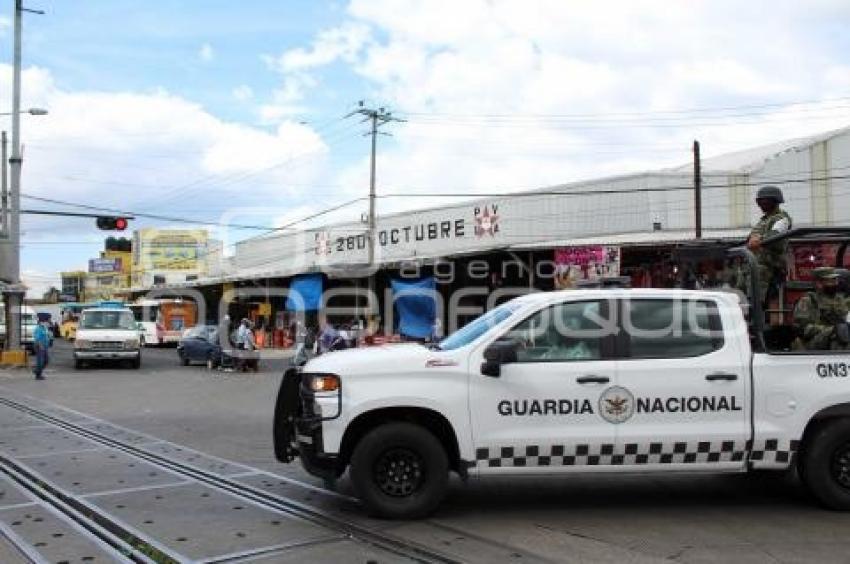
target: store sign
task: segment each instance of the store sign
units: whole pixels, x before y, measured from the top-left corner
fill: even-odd
[[[555,285],[557,289],[575,288],[577,281],[594,280],[602,277],[619,276],[620,266],[620,248],[615,246],[592,245],[588,246],[565,247],[554,249],[554,260],[556,267]]]
[[[122,259],[118,258],[112,259],[89,259],[89,273],[116,273],[122,271]]]
[[[198,270],[205,255],[207,244],[207,234],[205,230],[150,230],[152,231],[141,232],[139,241],[140,255],[139,259],[142,265],[149,269],[162,270]]]
[[[377,246],[381,248],[413,247],[418,251],[424,252],[427,245],[468,238],[471,234],[478,238],[489,237],[497,237],[500,232],[499,219],[499,205],[489,204],[484,206],[475,206],[468,217],[448,217],[435,219],[430,221],[412,222],[395,226],[381,227],[376,231]],[[314,252],[318,257],[350,252],[363,251],[368,250],[368,240],[367,233],[351,234],[349,229],[344,236],[335,236],[332,231],[323,230],[314,233]]]

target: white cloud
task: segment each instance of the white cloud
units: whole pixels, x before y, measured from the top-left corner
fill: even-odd
[[[164,91],[149,93],[123,92],[69,91],[58,87],[45,69],[29,68],[23,72],[24,105],[49,108],[49,116],[22,116],[22,141],[25,147],[22,194],[116,209],[185,218],[269,226],[272,218],[240,217],[238,209],[247,206],[284,207],[305,190],[286,190],[285,185],[308,185],[318,180],[328,150],[321,138],[307,125],[284,121],[271,131],[223,121],[192,102]],[[44,271],[83,268],[86,259],[96,254],[97,247],[57,243],[88,241],[99,236],[91,220],[35,216],[23,217],[24,241],[37,244],[24,247],[23,266]],[[11,67],[0,64],[0,105],[9,106]],[[24,197],[24,206],[81,211],[71,206],[57,206]],[[173,223],[138,216],[132,228]],[[258,233],[258,231],[234,231],[231,236]],[[228,237],[228,233],[216,232],[220,239]]]
[[[22,281],[27,288],[27,297],[40,299],[51,287],[61,288],[61,282],[57,273],[52,273],[40,270],[30,269],[22,269],[21,276]]]
[[[845,2],[825,1],[802,5],[761,2],[703,1],[676,3],[659,0],[584,3],[538,0],[533,10],[522,0],[470,1],[352,0],[347,10],[351,20],[338,29],[361,23],[373,31],[351,64],[373,96],[410,121],[388,126],[396,141],[380,141],[379,190],[390,191],[486,192],[550,185],[581,179],[659,168],[689,161],[691,140],[700,139],[707,156],[850,125],[850,111],[834,104],[733,112],[671,114],[666,112],[691,108],[757,105],[771,102],[848,96],[850,85],[843,52],[823,34],[823,28],[849,16]],[[304,63],[318,75],[318,65],[337,61],[334,57],[309,56],[328,31],[316,36],[313,49],[291,52],[290,69]],[[368,161],[353,163],[337,174],[337,184],[363,187],[368,177]],[[381,212],[438,204],[445,200],[381,200]]]
[[[232,94],[234,98],[238,101],[243,102],[247,101],[253,98],[254,94],[251,87],[243,84],[233,89]]]
[[[350,22],[337,27],[319,32],[309,48],[297,48],[286,51],[277,56],[263,55],[261,58],[270,69],[283,75],[283,85],[274,92],[273,101],[260,107],[259,113],[262,123],[273,124],[285,117],[303,113],[307,110],[301,102],[305,99],[306,93],[318,87],[320,81],[309,71],[340,61],[350,64],[357,62],[365,47],[371,43],[371,32],[369,26],[354,22]]]
[[[341,60],[351,63],[355,61],[362,48],[370,41],[370,30],[368,26],[356,23],[348,23],[339,27],[323,31],[317,35],[310,48],[298,48],[287,51],[277,57],[266,57],[266,62],[273,68],[283,73],[307,70]]]
[[[299,72],[285,76],[282,86],[273,92],[271,103],[261,105],[258,110],[261,123],[268,125],[278,124],[282,120],[305,112],[306,108],[302,103],[310,89],[315,88],[319,82],[309,74]]]
[[[205,43],[199,48],[198,56],[202,62],[210,62],[215,58],[215,53],[213,48],[209,43]]]

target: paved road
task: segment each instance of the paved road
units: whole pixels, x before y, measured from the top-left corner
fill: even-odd
[[[813,506],[793,477],[768,475],[750,476],[662,476],[636,475],[628,477],[571,477],[567,479],[491,480],[467,484],[455,482],[447,502],[428,523],[386,523],[397,534],[423,542],[438,544],[470,561],[482,561],[481,546],[490,545],[519,561],[537,556],[553,561],[611,562],[652,562],[672,560],[684,562],[850,562],[850,514],[825,511]],[[260,372],[244,374],[209,371],[200,366],[180,367],[174,349],[146,349],[141,371],[117,367],[73,371],[68,346],[58,343],[45,382],[36,382],[24,371],[0,371],[0,396],[4,389],[50,401],[134,429],[246,465],[267,470],[316,486],[322,485],[296,466],[278,464],[273,458],[270,429],[272,410],[283,364],[264,364]],[[356,519],[362,518],[358,508],[338,507]],[[343,495],[351,492],[349,484],[343,479],[338,488]]]

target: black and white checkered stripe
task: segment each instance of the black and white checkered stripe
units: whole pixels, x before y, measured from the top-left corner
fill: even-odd
[[[476,465],[487,467],[610,466],[735,462],[744,460],[753,445],[750,441],[722,441],[667,442],[633,443],[617,446],[613,444],[590,445],[586,444],[541,446],[540,445],[483,447],[476,448]],[[780,449],[781,441],[777,439],[761,440],[750,453],[751,460],[759,461],[761,465],[789,465],[796,448],[796,441],[783,441],[787,448]]]
[[[793,461],[799,447],[799,441],[787,439],[762,439],[754,442],[750,456],[750,460],[754,467],[763,468],[773,467],[774,468],[781,468],[788,467]]]

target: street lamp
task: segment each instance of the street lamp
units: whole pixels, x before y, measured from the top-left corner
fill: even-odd
[[[9,237],[0,251],[3,255],[2,273],[8,280],[12,288],[5,291],[6,315],[6,349],[17,352],[21,345],[20,323],[20,311],[24,295],[20,282],[20,196],[22,157],[20,143],[20,114],[25,113],[32,115],[45,115],[48,111],[37,108],[21,111],[21,59],[22,15],[24,11],[34,13],[44,13],[37,10],[30,10],[23,7],[23,0],[14,0],[14,40],[12,94],[12,110],[10,114],[12,118],[12,149],[9,161],[11,170],[10,187],[11,204],[7,232]]]
[[[33,107],[35,108],[31,108],[17,112],[19,114],[24,114],[24,113],[37,116],[42,116],[48,114],[48,110],[43,108],[37,108]],[[10,116],[15,114],[15,112],[0,112],[0,116]]]

